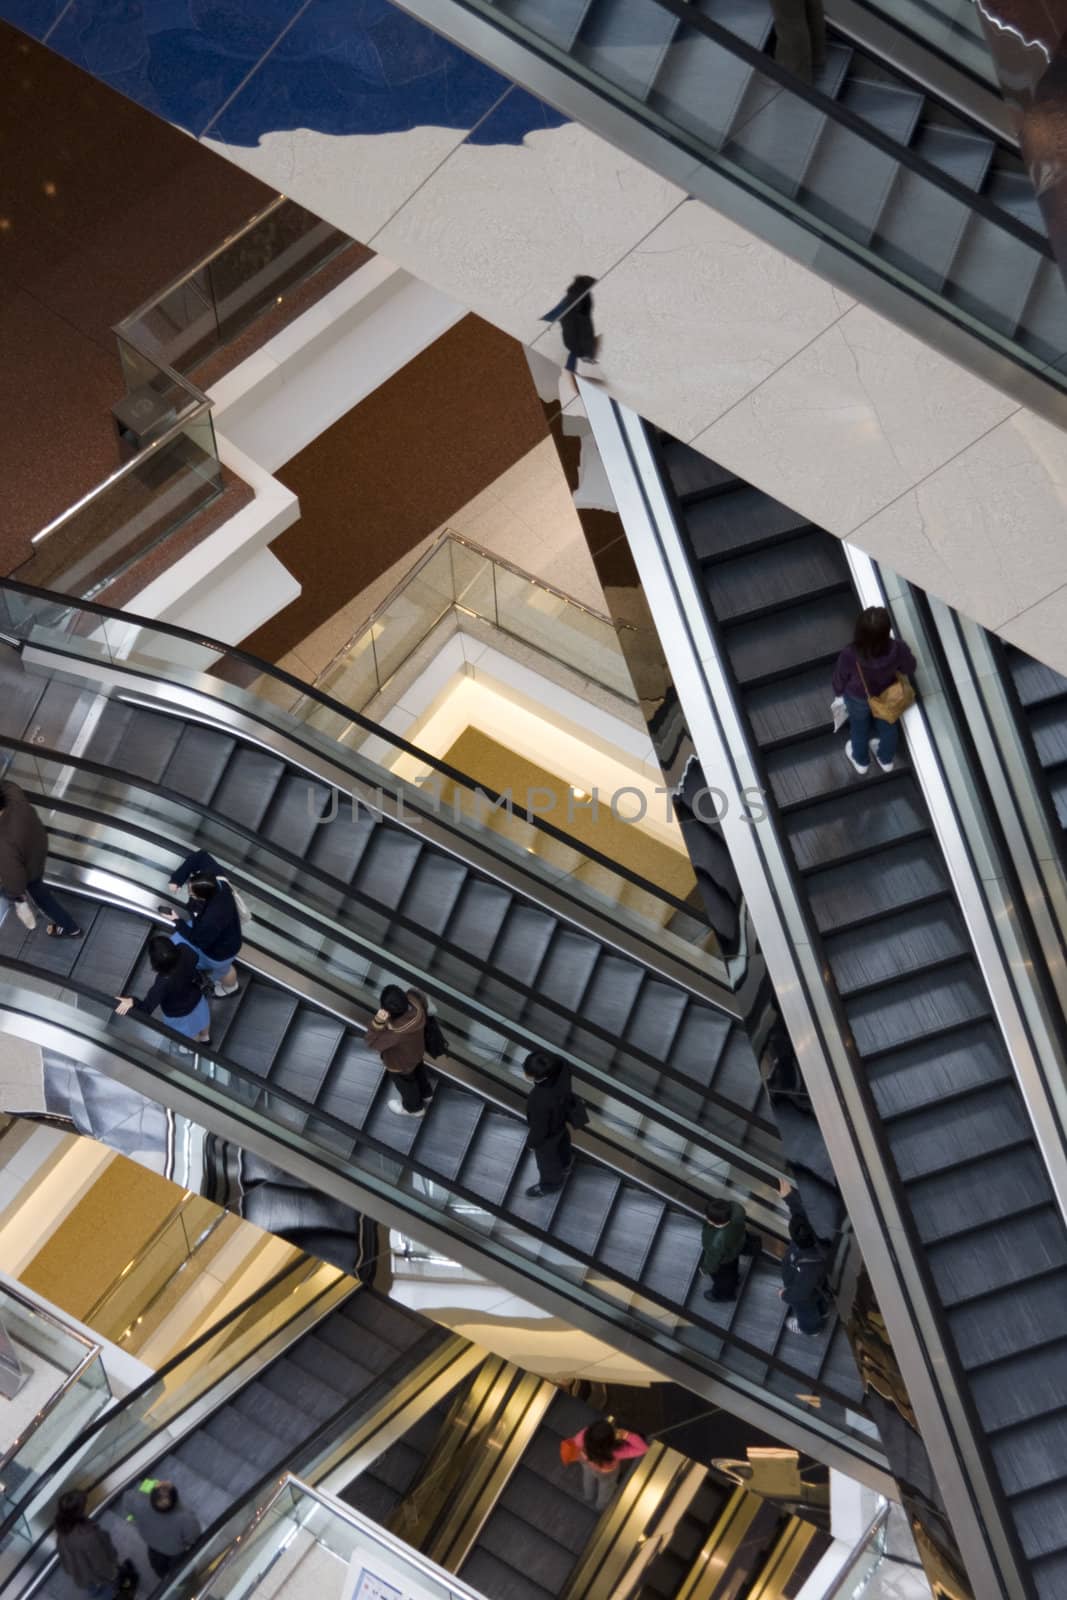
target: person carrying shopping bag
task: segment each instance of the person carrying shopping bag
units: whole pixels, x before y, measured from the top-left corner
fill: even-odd
[[[623,1462],[643,1456],[650,1447],[641,1436],[627,1430],[617,1429],[610,1420],[600,1419],[581,1430],[572,1438],[561,1442],[561,1457],[565,1465],[576,1461],[582,1468],[582,1497],[597,1510],[604,1510],[610,1502],[620,1483],[620,1467]]]
[[[899,738],[901,715],[915,699],[909,679],[916,670],[916,659],[907,644],[892,637],[890,616],[884,607],[869,607],[857,619],[853,642],[840,652],[831,677],[834,695],[843,698],[851,733],[845,747],[846,757],[859,776],[869,773],[871,732],[878,734],[874,757],[884,773],[893,771]]]

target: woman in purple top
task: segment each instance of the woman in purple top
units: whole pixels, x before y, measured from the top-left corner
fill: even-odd
[[[882,607],[872,607],[863,611],[857,621],[853,643],[842,650],[833,671],[832,684],[834,694],[844,698],[849,720],[850,738],[845,747],[846,757],[861,776],[869,771],[869,743],[873,727],[879,735],[874,757],[884,772],[892,772],[900,728],[899,722],[888,723],[872,716],[867,696],[878,696],[895,681],[898,673],[910,676],[916,671],[916,662],[910,647],[891,636],[891,624],[888,612]]]

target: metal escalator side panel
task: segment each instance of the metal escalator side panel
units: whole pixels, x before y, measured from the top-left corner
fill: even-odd
[[[441,1566],[452,1572],[460,1572],[558,1392],[554,1384],[531,1374],[521,1374],[510,1365],[499,1375],[503,1381],[489,1399],[497,1414],[486,1408],[477,1419],[470,1419],[475,1435],[463,1443],[466,1449],[477,1452],[473,1463],[465,1462],[466,1475],[439,1519],[439,1527],[426,1553]]]
[[[973,1583],[988,1596],[1027,1596],[1030,1582],[965,1386],[956,1379],[956,1361],[922,1256],[908,1245],[914,1233],[892,1164],[846,1041],[849,1031],[842,1006],[825,975],[793,862],[773,814],[756,827],[728,809],[721,823],[794,1044],[801,1073],[820,1126],[910,1394],[930,1466]],[[581,392],[616,498],[702,765],[726,778],[738,793],[761,786],[761,772],[720,642],[708,613],[644,424],[592,385],[580,383]]]
[[[651,1524],[655,1523],[665,1498],[677,1495],[681,1503],[677,1513],[679,1519],[706,1475],[706,1470],[657,1440],[628,1473],[610,1505],[605,1510],[560,1600],[619,1600],[633,1592],[645,1568],[658,1553],[659,1545],[648,1537]]]
[[[795,1516],[790,1518],[773,1547],[758,1577],[746,1596],[746,1600],[794,1600],[801,1584],[828,1540],[812,1523],[800,1517]]]
[[[751,1554],[753,1546],[760,1547],[778,1519],[774,1509],[758,1495],[739,1487],[733,1494],[701,1547],[676,1600],[718,1600],[719,1595],[736,1593],[752,1570]]]

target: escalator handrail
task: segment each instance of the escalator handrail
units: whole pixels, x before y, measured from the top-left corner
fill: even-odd
[[[196,1054],[252,1088],[257,1096],[264,1094],[348,1138],[358,1135],[355,1143],[392,1163],[399,1163],[445,1192],[507,1223],[512,1216],[499,1202],[489,1201],[454,1178],[443,1180],[441,1174],[421,1163],[417,1157],[399,1151],[361,1129],[357,1131],[332,1114],[302,1100],[285,1089],[226,1058],[219,1050],[198,1044]],[[708,1322],[707,1327],[715,1339],[761,1361],[810,1390],[812,1377],[727,1328]],[[688,1322],[699,1321],[698,1312],[688,1312],[675,1302],[639,1281],[614,1274],[617,1279],[642,1297]],[[96,1004],[105,1004],[112,1008],[115,1000],[77,978],[44,974],[56,985]],[[41,982],[42,972],[31,964],[8,955],[0,955],[0,973],[12,973]],[[136,1013],[137,1025],[189,1049],[189,1040],[151,1017]],[[561,1240],[550,1230],[523,1219],[522,1232],[562,1253]],[[403,1207],[409,1198],[374,1172],[356,1170],[360,1184],[387,1187]],[[605,1274],[607,1270],[594,1256],[570,1243],[565,1250],[585,1266]],[[840,1394],[820,1380],[819,1391],[843,1408],[856,1411],[856,1400]],[[193,1091],[205,1086],[192,1068],[186,1070],[181,1060],[170,1064]],[[106,1029],[107,1049],[116,1054],[132,1050],[129,1042],[123,1040],[120,1032]],[[270,1134],[284,1145],[294,1129],[281,1123]],[[518,1257],[529,1275],[536,1279],[536,1267],[544,1265],[522,1255]],[[329,1152],[315,1147],[315,1159],[329,1165]],[[38,1011],[0,1003],[0,1011],[25,1009],[28,1015],[37,1016]],[[50,1023],[81,1036],[70,1022],[55,1023],[50,1017]],[[159,1077],[159,1062],[149,1061],[148,1074]],[[651,1187],[629,1177],[634,1187],[655,1194]],[[481,1249],[497,1241],[482,1237],[475,1241]],[[667,1201],[668,1206],[698,1214],[676,1201]],[[439,1226],[448,1214],[435,1212]],[[77,1011],[72,1015],[99,1024]],[[345,1171],[348,1164],[343,1158],[339,1170]],[[127,1057],[143,1065],[136,1054]]]
[[[309,1258],[305,1257],[279,1269],[268,1280],[230,1309],[162,1364],[112,1406],[107,1408],[86,1425],[30,1487],[30,1494],[34,1497],[67,1466],[71,1459],[82,1451],[93,1438],[131,1408],[228,1327],[254,1308],[261,1299],[283,1283],[290,1276],[306,1268]],[[17,1508],[0,1521],[0,1542],[7,1538],[23,1515],[22,1507],[28,1497],[24,1495]],[[307,1305],[312,1305],[336,1285],[325,1285]],[[271,1327],[264,1338],[273,1337],[279,1330]]]
[[[683,1135],[687,1141],[728,1160],[732,1166],[757,1182],[768,1182],[772,1176],[776,1181],[787,1176],[783,1168],[764,1170],[771,1164],[760,1156],[735,1145],[709,1130],[686,1119],[682,1113],[660,1106],[653,1101],[646,1103],[639,1100],[628,1086],[619,1084],[609,1071],[575,1059],[578,1071],[614,1100],[645,1117],[658,1119],[666,1130]],[[99,814],[86,807],[44,796],[26,790],[27,798],[36,805],[64,811],[93,822],[99,821]],[[343,996],[345,1012],[336,1012],[346,1024],[360,1026],[347,1015],[347,1008],[354,1005],[351,993],[339,989],[333,974],[317,975],[312,978],[315,984]],[[522,1034],[508,1019],[492,1014],[492,1028],[514,1043],[529,1044],[529,1036]],[[241,888],[272,904],[275,897],[247,884],[240,873],[231,871],[228,876]],[[49,862],[57,858],[77,870],[87,865],[84,861],[70,858],[50,848]],[[310,976],[293,955],[285,956],[285,964],[303,980]],[[347,929],[338,927],[333,940],[348,939],[359,949],[359,935],[350,935]],[[457,1057],[467,1066],[481,1075],[492,1077],[481,1062]],[[419,981],[422,990],[439,999],[441,995],[434,984],[420,976]],[[124,821],[122,825],[123,834],[135,831],[158,842],[158,838]],[[606,1144],[615,1145],[617,1136],[613,1129],[599,1135]],[[53,828],[50,835],[54,845],[56,837],[71,838],[83,843],[78,835],[66,835]],[[632,1158],[637,1151],[631,1143],[624,1152]],[[143,908],[131,902],[128,908],[139,913]],[[453,995],[445,995],[446,1003],[455,1004]],[[283,912],[292,916],[292,908],[282,905]],[[445,1077],[450,1075],[438,1065],[436,1069]],[[555,1051],[566,1053],[566,1047],[554,1046]],[[279,958],[268,950],[267,955],[276,962]],[[749,1125],[768,1126],[751,1119]],[[455,1047],[451,1044],[449,1054],[456,1055]],[[68,886],[77,890],[80,886],[76,883]],[[45,872],[50,881],[52,874]],[[677,1168],[673,1175],[677,1180]]]
[[[444,760],[432,754],[283,669],[244,650],[169,623],[30,585],[5,577],[0,580],[0,593],[7,590],[71,610],[76,609],[111,621],[157,633],[210,650],[311,699],[391,746],[400,754],[412,757],[467,791],[481,793],[494,808],[504,797]],[[691,916],[700,916],[700,908],[672,894],[625,864],[617,863],[594,846],[585,844],[539,815],[513,803],[513,813],[557,842],[575,850],[654,897]],[[235,683],[226,686],[237,689],[255,704],[240,708],[266,722],[269,703]],[[48,649],[60,655],[73,655],[84,667],[86,656],[65,648],[62,635],[58,641],[24,640],[35,648]],[[130,674],[160,680],[162,675],[137,666],[134,660],[121,663]],[[478,836],[478,843],[488,850],[493,850],[492,836]],[[342,765],[348,752],[338,743],[334,758]],[[387,789],[391,774],[383,766],[381,788]],[[451,830],[463,838],[468,837],[460,827],[452,825]],[[298,732],[287,729],[286,736],[297,740]],[[209,695],[208,688],[201,686],[197,691]],[[405,803],[412,805],[411,797],[405,793]],[[504,856],[512,866],[517,865],[510,856]],[[608,915],[608,907],[596,908]],[[446,816],[439,819],[449,828]]]
[[[122,782],[130,788],[158,796],[170,803],[196,812],[208,821],[247,840],[261,850],[268,848],[261,836],[254,830],[207,807],[198,806],[178,792],[140,778],[122,774]],[[583,1018],[580,1027],[640,1064],[651,1068],[683,1088],[695,1090],[694,1082],[642,1047],[621,1040],[606,1027]],[[115,770],[101,763],[21,739],[5,738],[4,747],[19,754],[82,771],[109,781],[115,781]],[[354,886],[332,876],[273,840],[268,849],[280,860],[336,891],[378,913],[383,909]],[[516,992],[523,1004],[534,1002],[572,1022],[573,1018],[562,1005],[514,976],[494,969],[493,978]],[[717,1104],[730,1115],[736,1115],[760,1131],[777,1139],[776,1127],[740,1106],[709,1086],[700,1090],[705,1099]],[[389,925],[425,938],[424,925],[392,908]],[[470,953],[437,934],[436,949],[470,963]],[[729,1018],[731,1026],[738,1026],[737,1019],[700,993],[694,997],[711,1010]],[[416,971],[417,984],[432,993],[440,992],[434,976]],[[407,961],[383,952],[398,971],[410,971]],[[35,798],[44,809],[52,806],[53,798],[43,794]],[[348,938],[358,946],[363,943],[359,935],[348,930]]]

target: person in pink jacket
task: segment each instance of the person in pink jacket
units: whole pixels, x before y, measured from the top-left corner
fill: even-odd
[[[619,1463],[645,1455],[649,1446],[638,1434],[618,1429],[608,1420],[598,1420],[576,1434],[570,1442],[577,1451],[577,1458],[582,1470],[582,1497],[597,1510],[606,1509],[619,1483]]]

